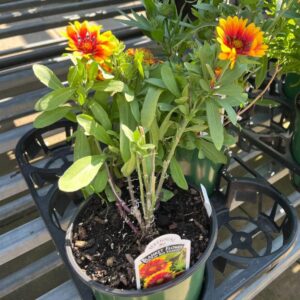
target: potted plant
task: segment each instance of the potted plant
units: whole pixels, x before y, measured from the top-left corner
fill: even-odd
[[[100,28],[87,22],[70,24],[66,32],[69,44],[70,57],[74,65],[70,67],[65,87],[47,67],[35,65],[34,70],[37,77],[53,91],[37,102],[36,109],[42,112],[35,122],[36,127],[47,126],[64,117],[79,124],[74,136],[74,162],[59,179],[59,188],[67,193],[81,190],[87,200],[72,221],[66,236],[66,249],[69,261],[80,278],[91,287],[98,299],[121,299],[128,297],[136,299],[198,299],[206,260],[213,248],[216,237],[216,218],[204,191],[188,183],[178,159],[182,150],[193,150],[199,159],[206,157],[216,163],[226,163],[225,148],[236,141],[223,126],[229,122],[237,124],[237,114],[234,108],[245,104],[247,100],[245,75],[257,71],[257,57],[263,56],[267,48],[263,41],[263,33],[253,24],[242,18],[231,17],[221,18],[216,30],[217,40],[203,43],[192,39],[192,34],[180,21],[176,21],[176,30],[189,32],[189,37],[173,46],[173,39],[163,39],[160,44],[167,55],[166,59],[158,60],[146,49],[128,49],[110,32],[100,33]],[[166,244],[170,238],[192,247],[183,247],[181,252],[171,252],[162,257],[153,256],[140,262],[138,268],[134,270],[141,253],[155,246],[151,243],[159,238],[159,243]],[[167,15],[176,20],[178,14],[173,14],[174,4],[172,0]],[[145,1],[149,13],[153,8],[150,1]],[[179,239],[168,236],[164,234],[177,234]],[[166,16],[164,22],[169,23]]]

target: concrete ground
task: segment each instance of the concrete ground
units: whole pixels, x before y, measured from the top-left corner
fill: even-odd
[[[257,296],[253,299],[258,300],[270,300],[268,299],[277,300],[296,300],[300,299],[300,263],[295,263],[292,267],[287,270],[270,285],[265,289]]]

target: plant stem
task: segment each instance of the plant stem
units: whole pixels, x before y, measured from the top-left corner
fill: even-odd
[[[137,154],[137,170],[139,183],[140,195],[140,200],[142,204],[143,213],[144,217],[146,217],[145,204],[144,191],[144,187],[142,178],[142,174],[140,166],[140,160]]]
[[[163,163],[163,167],[162,172],[160,176],[160,178],[157,189],[156,190],[156,199],[159,199],[163,185],[167,172],[168,168],[173,157],[175,153],[175,151],[186,128],[189,123],[190,119],[187,117],[186,116],[180,127],[177,131],[174,139],[169,153],[167,158]]]
[[[151,171],[150,186],[152,198],[151,200],[152,204],[152,211],[153,211],[156,205],[157,200],[156,195],[155,188],[156,184],[155,167],[155,150],[153,150],[151,154],[151,161],[152,169]]]
[[[131,213],[131,211],[130,209],[124,201],[118,194],[115,188],[115,184],[109,169],[108,165],[105,162],[105,167],[108,174],[108,182],[111,188],[113,193],[116,198],[117,203],[119,203],[122,208],[125,212],[130,213]]]
[[[277,63],[276,66],[274,73],[272,77],[264,89],[264,90],[260,91],[262,92],[258,94],[253,101],[250,102],[248,106],[247,106],[242,110],[238,112],[238,116],[239,116],[248,110],[264,95],[270,87],[272,83],[276,77],[277,75],[281,70],[280,66]],[[227,124],[228,123],[224,124],[227,125]]]
[[[118,211],[120,215],[124,220],[127,225],[132,229],[135,234],[139,235],[139,231],[136,226],[134,226],[132,222],[129,219],[126,213],[123,209],[123,208],[119,202],[116,202],[116,204]]]
[[[130,176],[127,177],[128,183],[128,188],[132,203],[132,213],[138,222],[140,227],[142,230],[143,232],[144,227],[144,223],[142,219],[142,217],[140,211],[138,207],[139,207],[138,202],[135,197],[133,187],[132,181]]]

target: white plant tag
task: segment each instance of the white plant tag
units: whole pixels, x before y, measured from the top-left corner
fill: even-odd
[[[209,200],[206,188],[201,184],[200,186],[202,191],[202,193],[204,200],[204,205],[206,209],[208,216],[210,217],[212,213],[212,209],[211,207],[210,200]]]
[[[173,279],[188,269],[190,265],[190,261],[191,241],[183,239],[178,235],[174,234],[166,234],[155,239],[148,244],[144,252],[135,259],[135,272],[137,289],[153,287],[167,282]]]

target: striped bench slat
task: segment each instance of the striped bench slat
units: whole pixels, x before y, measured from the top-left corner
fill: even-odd
[[[81,299],[78,292],[76,287],[73,281],[69,280],[54,289],[36,299],[39,300],[58,300],[56,299],[63,300],[71,300],[69,299],[76,300],[81,300]]]
[[[0,122],[4,121],[9,119],[16,118],[19,116],[29,114],[33,112],[34,110],[34,105],[37,100],[48,92],[49,92],[49,89],[45,88],[41,89],[39,89],[31,92],[25,93],[24,94],[6,98],[1,100],[0,105],[0,112],[1,110],[0,118]]]
[[[4,297],[17,290],[18,289],[34,280],[39,278],[47,274],[58,267],[62,266],[63,262],[57,253],[53,252],[42,258],[21,269],[14,273],[0,280],[0,298]]]
[[[98,20],[102,18],[112,18],[120,15],[117,9],[121,9],[125,13],[129,13],[133,10],[135,11],[139,11],[143,10],[143,6],[141,4],[129,5],[126,2],[124,5],[112,6],[107,7],[93,13],[84,13],[80,12],[75,15],[67,17],[53,17],[49,19],[46,19],[41,22],[37,22],[34,20],[31,22],[16,24],[4,29],[0,29],[0,34],[1,38],[4,38],[38,32],[52,28],[58,28],[56,27],[66,26],[69,22],[77,20],[81,21],[85,20],[92,21]],[[138,1],[135,2],[138,3]]]
[[[35,8],[37,7],[46,5],[52,2],[52,4],[55,3],[61,3],[61,1],[59,0],[17,0],[19,1],[11,0],[8,1],[2,0],[1,1],[0,3],[4,3],[0,5],[0,12],[11,11],[11,10],[14,11],[26,8]],[[64,2],[72,2],[74,3],[83,1],[85,0],[64,0]]]
[[[0,17],[0,24],[17,22],[35,18],[39,18],[51,16],[53,15],[65,13],[79,10],[83,10],[92,8],[96,10],[103,6],[107,5],[111,5],[112,0],[84,0],[86,1],[80,2],[75,5],[71,2],[66,4],[65,3],[58,6],[57,5],[53,6],[49,6],[45,5],[46,6],[37,7],[34,9],[21,11],[20,14],[15,14],[17,13],[11,12],[7,13]],[[123,4],[132,0],[114,0],[112,4]]]
[[[1,206],[0,213],[0,224],[2,225],[7,223],[7,220],[11,220],[12,218],[16,219],[19,215],[23,214],[26,212],[35,210],[35,204],[30,194],[21,197],[20,198],[7,203],[7,204]]]
[[[0,246],[1,244],[0,253],[0,265],[6,263],[23,254],[28,252],[33,249],[49,241],[50,240],[50,236],[48,232],[42,219],[39,217],[4,234],[0,235]]]
[[[20,193],[27,190],[28,188],[24,179],[21,173],[17,173],[17,174],[14,172],[0,177],[0,203],[4,200]]]
[[[28,124],[23,126],[14,128],[14,129],[1,133],[0,134],[0,154],[5,153],[10,150],[14,149],[19,139],[27,132],[31,129],[33,128],[32,124]],[[0,180],[0,187],[1,185],[1,178]]]

